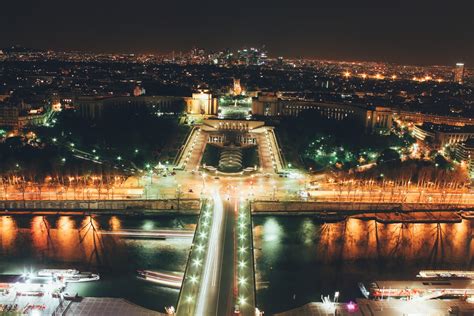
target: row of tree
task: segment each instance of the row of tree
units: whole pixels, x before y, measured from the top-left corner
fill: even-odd
[[[368,183],[384,183],[388,181],[396,185],[414,185],[419,187],[439,189],[446,188],[458,188],[463,187],[468,184],[470,180],[466,169],[458,165],[444,164],[439,163],[440,159],[435,159],[435,161],[416,159],[410,159],[403,161],[396,159],[383,160],[372,168],[359,172],[355,172],[345,175],[346,178],[365,181]]]

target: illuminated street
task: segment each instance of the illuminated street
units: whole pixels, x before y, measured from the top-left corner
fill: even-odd
[[[180,300],[178,304],[178,314],[185,315],[228,315],[232,313],[237,304],[243,315],[253,315],[254,303],[253,271],[251,267],[253,261],[250,234],[251,227],[248,222],[244,231],[238,229],[237,223],[239,216],[239,199],[234,195],[233,190],[222,190],[212,192],[213,202],[211,225],[208,229],[196,231],[196,238],[200,243],[194,245],[189,261],[184,287],[180,295]],[[205,258],[201,256],[203,243],[207,243]],[[242,232],[245,239],[239,238],[238,231]],[[194,266],[201,267],[197,272],[190,271],[196,271]],[[243,288],[249,289],[245,291],[238,291]],[[202,216],[207,217],[208,210]],[[245,241],[242,245],[237,240]],[[221,195],[227,196],[223,201]],[[249,217],[244,218],[248,221]]]
[[[278,316],[338,316],[474,315],[474,98],[473,1],[402,1],[307,1],[235,2],[215,1],[84,1],[74,7],[65,1],[4,1],[0,16],[0,315],[59,316],[79,315]]]

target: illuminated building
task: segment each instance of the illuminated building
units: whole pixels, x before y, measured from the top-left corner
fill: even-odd
[[[15,129],[19,129],[27,126],[40,125],[44,123],[46,118],[47,114],[42,108],[36,109],[31,109],[27,112],[16,106],[8,105],[6,106],[0,106],[0,126]]]
[[[185,98],[186,106],[186,113],[190,114],[214,115],[217,114],[217,99],[212,96],[212,94],[205,90],[198,93],[193,93],[191,97]]]
[[[456,66],[454,70],[454,82],[460,84],[464,83],[463,82],[464,76],[464,63],[456,63]]]
[[[419,126],[415,126],[413,132],[415,137],[420,141],[429,146],[433,148],[442,148],[447,145],[451,145],[468,140],[469,138],[474,137],[474,126],[468,126],[460,127],[462,126],[440,125],[428,123],[424,123],[423,125]]]
[[[176,113],[181,111],[184,101],[182,97],[164,96],[146,96],[140,95],[142,96],[131,97],[133,96],[113,97],[81,96],[73,100],[73,104],[78,110],[79,114],[83,117],[91,119],[97,119],[102,118],[106,109],[114,109],[119,110],[146,107],[160,112],[169,113]]]
[[[18,108],[14,106],[0,106],[0,126],[5,127],[7,127],[18,128],[19,126],[18,120],[19,116],[19,108]]]
[[[240,83],[240,79],[233,78],[233,94],[237,96],[237,95],[241,95],[243,91]]]
[[[237,51],[237,59],[238,63],[248,65],[262,65],[266,63],[267,59],[267,53],[264,49],[252,48],[245,48]]]
[[[419,112],[405,111],[396,111],[396,115],[401,121],[410,122],[417,124],[421,124],[425,122],[436,124],[451,125],[455,126],[474,125],[474,119],[470,117],[465,117],[451,116],[431,114]]]
[[[283,99],[276,93],[263,93],[252,100],[252,115],[271,116],[275,117],[282,116],[289,116],[298,117],[304,111],[317,111],[321,116],[330,120],[343,121],[351,121],[363,127],[367,133],[383,133],[387,131],[392,127],[393,121],[393,113],[390,108],[378,106],[375,107],[341,103],[334,103],[320,102],[308,100],[292,99]]]
[[[474,138],[471,138],[466,141],[458,144],[457,144],[455,153],[456,157],[456,160],[461,161],[459,162],[465,163],[469,171],[470,178],[474,178]]]
[[[146,93],[145,89],[138,86],[137,85],[133,91],[133,94],[135,97],[143,95]]]

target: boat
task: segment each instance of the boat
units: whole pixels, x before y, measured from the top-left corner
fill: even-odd
[[[99,274],[96,274],[88,272],[80,272],[78,273],[70,276],[66,276],[63,278],[64,282],[69,283],[89,282],[92,281],[98,281],[100,278]]]
[[[474,271],[451,270],[421,270],[417,276],[417,277],[424,278],[465,278],[474,279]]]
[[[75,269],[42,269],[37,272],[37,275],[41,277],[49,277],[66,276],[70,276],[79,273],[79,271]]]
[[[90,272],[81,272],[75,269],[42,269],[37,272],[38,277],[52,277],[57,279],[66,283],[74,283],[83,282],[96,281],[100,279],[99,274],[95,274]]]
[[[52,277],[40,277],[22,274],[23,275],[0,275],[0,289],[7,292],[13,292],[17,295],[24,296],[41,296],[45,293],[52,293],[57,292],[62,290],[65,286],[63,282],[59,282]]]
[[[180,289],[184,277],[184,273],[170,272],[160,272],[148,270],[137,270],[137,277],[141,279],[159,284],[168,287],[176,289]]]
[[[359,282],[359,287],[363,295],[367,298],[380,300],[393,298],[402,299],[416,299],[425,300],[437,298],[447,298],[471,296],[474,295],[474,280],[467,278],[419,278],[410,280],[401,280],[375,281],[367,285]]]

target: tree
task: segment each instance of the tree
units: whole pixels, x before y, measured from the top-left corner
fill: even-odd
[[[377,160],[377,163],[380,164],[395,163],[399,163],[400,161],[400,155],[398,152],[398,151],[388,148],[381,152]]]
[[[434,159],[435,165],[440,168],[442,169],[446,169],[450,168],[450,164],[445,157],[439,154],[437,154]]]

